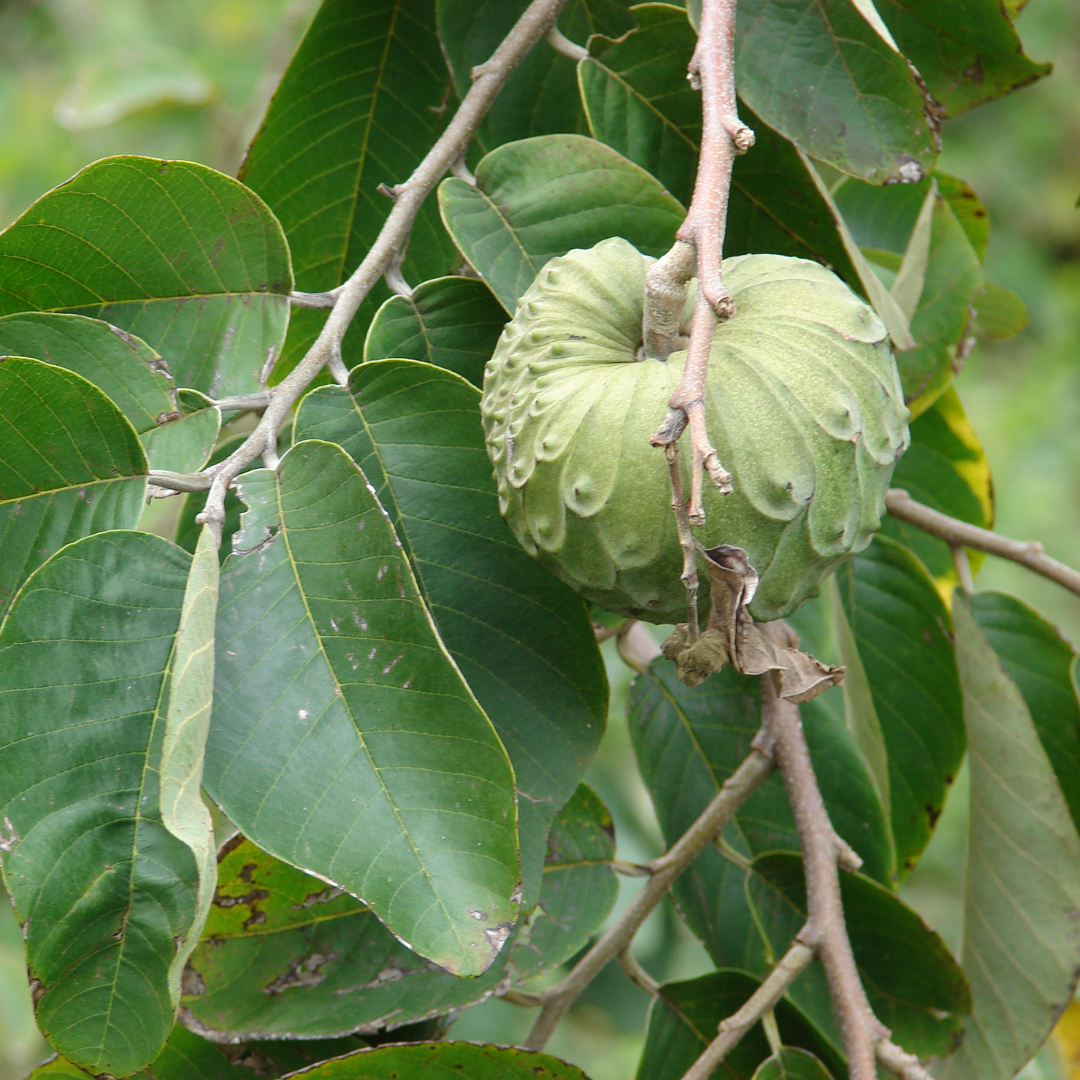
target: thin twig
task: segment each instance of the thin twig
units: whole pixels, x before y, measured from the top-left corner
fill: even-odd
[[[738,1011],[720,1023],[718,1035],[683,1076],[682,1080],[707,1080],[752,1026],[777,1004],[795,980],[814,958],[815,952],[812,942],[812,932],[808,924],[797,936],[790,948],[755,992]]]
[[[768,736],[759,736],[750,753],[695,822],[667,853],[649,864],[652,874],[614,925],[609,928],[561,982],[536,994],[545,1004],[524,1046],[529,1049],[542,1049],[572,1002],[608,962],[627,947],[646,917],[661,900],[674,880],[723,827],[742,804],[773,771],[772,760],[760,746],[768,745]]]
[[[1042,546],[1039,542],[1018,542],[981,528],[958,520],[917,502],[901,489],[890,489],[886,497],[886,507],[893,516],[942,539],[952,546],[965,546],[1014,561],[1080,595],[1080,573],[1044,554]]]
[[[905,1051],[891,1042],[887,1036],[883,1036],[878,1041],[875,1048],[877,1059],[888,1071],[901,1080],[932,1080],[931,1076],[915,1056]]]
[[[235,395],[214,401],[211,403],[223,411],[243,411],[260,410],[268,406],[272,398],[271,392],[266,391],[242,395]]]
[[[876,1080],[875,1049],[878,1027],[856,967],[845,923],[841,898],[834,831],[818,786],[801,724],[798,706],[778,697],[771,674],[761,676],[763,715],[767,716],[776,739],[775,756],[793,812],[801,844],[805,874],[808,921],[815,931],[817,949],[826,973],[833,1003],[840,1021],[851,1080]],[[770,623],[766,631],[779,644],[784,644],[785,626]]]
[[[488,61],[472,71],[473,83],[446,129],[410,177],[393,189],[394,202],[383,228],[356,270],[345,284],[332,291],[335,302],[317,339],[297,366],[272,390],[273,398],[253,432],[214,475],[202,520],[224,520],[224,497],[234,478],[268,448],[276,446],[277,433],[296,401],[335,353],[360,305],[406,243],[420,206],[453,164],[462,157],[483,117],[517,65],[557,19],[567,0],[533,0]]]
[[[718,322],[730,317],[734,308],[722,278],[722,252],[734,157],[753,146],[754,133],[738,119],[734,77],[734,41],[736,0],[703,0],[698,43],[690,65],[691,81],[702,90],[702,139],[698,170],[690,210],[677,235],[676,248],[652,268],[653,278],[647,287],[647,296],[662,296],[663,314],[647,312],[642,326],[656,350],[658,332],[670,335],[671,316],[677,308],[677,289],[688,279],[686,253],[678,244],[693,245],[696,251],[698,290],[685,365],[680,383],[670,398],[668,415],[651,442],[665,447],[681,435],[680,417],[689,426],[692,450],[691,493],[687,512],[690,524],[703,525],[702,472],[707,472],[722,494],[732,491],[731,474],[724,468],[709,438],[705,418],[705,391],[713,338]],[[669,272],[670,283],[658,280]]]
[[[661,985],[647,973],[633,954],[629,944],[618,953],[618,960],[623,970],[631,980],[651,997],[657,996]]]
[[[333,307],[336,301],[336,291],[313,293],[295,291],[289,295],[290,305],[310,309],[328,309]]]

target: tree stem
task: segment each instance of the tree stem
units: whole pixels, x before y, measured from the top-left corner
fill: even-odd
[[[893,516],[944,540],[953,547],[969,547],[1014,561],[1080,595],[1080,573],[1044,554],[1042,546],[1039,542],[1019,542],[951,517],[917,502],[901,489],[890,489],[886,497],[886,507]]]
[[[276,445],[277,434],[292,407],[325,364],[340,354],[341,341],[361,303],[404,247],[421,205],[452,165],[462,157],[484,115],[518,64],[555,23],[567,0],[533,0],[488,61],[474,70],[472,85],[445,131],[409,178],[393,189],[394,205],[375,242],[348,281],[330,293],[334,302],[321,333],[302,360],[271,392],[273,398],[252,434],[215,472],[201,520],[224,521],[224,497],[235,477],[266,450]],[[300,295],[294,302],[324,301]]]

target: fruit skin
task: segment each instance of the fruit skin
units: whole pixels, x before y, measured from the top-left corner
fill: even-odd
[[[666,362],[639,358],[645,273],[652,262],[620,237],[550,260],[527,291],[486,367],[481,411],[503,514],[522,546],[547,569],[604,609],[661,624],[684,620],[686,602],[666,461],[648,441],[662,420],[685,363],[686,351],[673,353]],[[885,327],[867,304],[828,270],[811,261],[773,255],[749,255],[724,260],[724,280],[735,302],[735,315],[717,328],[705,395],[709,435],[734,479],[734,493],[722,496],[705,480],[706,525],[694,532],[705,548],[725,543],[743,548],[761,579],[749,610],[760,621],[786,616],[818,591],[821,581],[844,557],[864,549],[879,526],[893,466],[908,444],[907,411]]]

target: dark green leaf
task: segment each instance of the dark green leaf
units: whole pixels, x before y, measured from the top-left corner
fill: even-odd
[[[988,462],[981,443],[965,413],[954,387],[950,387],[910,425],[911,444],[898,463],[893,476],[893,486],[907,491],[916,500],[938,511],[983,528],[990,528],[993,523],[993,485]],[[908,547],[922,562],[939,583],[955,584],[956,577],[949,545],[922,530],[887,515],[883,518],[882,533]],[[982,553],[971,551],[968,555],[976,572],[984,557]]]
[[[571,797],[597,749],[606,718],[606,678],[584,606],[570,590],[539,568],[522,550],[499,515],[497,496],[479,417],[479,391],[451,373],[409,360],[364,364],[353,371],[349,388],[325,387],[305,397],[298,414],[297,436],[323,438],[341,444],[363,469],[394,522],[409,553],[443,641],[508,749],[518,785],[523,884],[527,907],[535,900],[546,835],[555,812]]]
[[[389,521],[360,471],[338,446],[308,441],[292,447],[275,473],[265,470],[245,474],[241,494],[249,509],[222,580],[214,719],[207,754],[206,787],[228,815],[259,846],[361,897],[415,950],[457,974],[478,975],[491,964],[515,922],[518,869],[512,770],[497,736],[453,664],[428,614]]]
[[[55,1047],[83,1068],[124,1078],[155,1058],[171,1031],[175,1004],[169,970],[191,927],[195,910],[196,866],[189,849],[166,830],[159,814],[157,768],[165,726],[163,712],[171,653],[190,563],[189,555],[158,537],[141,532],[109,532],[86,538],[61,550],[28,581],[0,634],[0,716],[4,716],[0,771],[5,779],[1,817],[9,824],[3,875],[24,929],[38,1024]]]
[[[1028,1061],[1045,1040],[1064,1007],[1071,1001],[1080,967],[1080,938],[1076,931],[1080,897],[1080,840],[1022,695],[1003,669],[970,611],[967,599],[958,590],[953,601],[958,663],[963,690],[971,772],[971,798],[961,962],[971,984],[974,1007],[960,1049],[941,1065],[937,1075],[952,1080],[1008,1080]]]
[[[435,1043],[391,1046],[361,1051],[323,1063],[304,1072],[305,1080],[402,1080],[406,1077],[418,1080],[589,1080],[579,1069],[546,1054],[521,1049],[460,1042]]]
[[[685,212],[652,176],[605,145],[578,135],[549,135],[503,145],[482,159],[476,170],[477,187],[457,178],[447,178],[438,191],[444,221],[458,246],[510,313],[543,264],[575,247],[587,248],[610,236],[622,236],[648,255],[659,256],[669,249]]]
[[[4,556],[0,564],[0,619],[6,613],[21,583],[61,546],[88,534],[119,527],[134,528],[140,518],[146,487],[146,460],[138,436],[113,402],[82,376],[33,359],[9,357],[0,361],[0,535]]]
[[[953,116],[982,103],[998,98],[1049,74],[1052,65],[1035,63],[1024,55],[1020,40],[1002,4],[997,0],[883,0],[877,8],[904,56],[913,62],[926,83],[928,91],[946,115]]]
[[[952,380],[957,348],[970,331],[971,307],[983,284],[979,259],[970,236],[979,242],[978,215],[957,181],[942,176],[941,191],[933,210],[928,261],[919,303],[909,325],[917,347],[896,353],[908,405],[916,417],[936,400]],[[931,182],[875,187],[848,179],[836,190],[836,202],[857,243],[879,264],[895,271],[909,241]],[[970,219],[966,228],[954,210],[954,205]]]
[[[879,536],[867,550],[840,567],[836,579],[843,608],[865,674],[887,754],[892,830],[899,874],[902,878],[915,864],[932,831],[964,752],[962,700],[951,640],[949,615],[935,585],[917,559],[897,543]]]
[[[633,10],[641,28],[617,42],[600,36],[590,40],[591,57],[578,67],[581,89],[592,135],[652,173],[684,204],[689,203],[695,180],[701,128],[701,97],[687,83],[686,72],[697,39],[682,10],[666,4],[643,4]],[[855,286],[858,280],[828,211],[791,144],[744,108],[743,120],[756,130],[757,140],[752,152],[735,160],[725,247],[729,253],[770,252],[814,259],[831,266]]]
[[[743,972],[722,970],[691,980],[664,984],[651,1009],[645,1046],[637,1074],[638,1080],[679,1080],[715,1036],[720,1022],[737,1011],[758,988],[758,981]],[[838,1076],[844,1074],[842,1058],[794,1005],[783,999],[777,1006],[775,1014],[781,1037],[787,1043],[812,1049],[835,1069]],[[760,1025],[755,1025],[732,1051],[714,1075],[735,1080],[751,1080],[757,1069],[770,1055],[769,1044]]]
[[[478,141],[486,151],[508,141],[546,134],[587,131],[575,76],[575,63],[541,40],[515,70],[479,128]],[[487,61],[528,5],[528,0],[437,0],[438,32],[451,67],[459,97],[470,88],[472,68]],[[635,26],[628,0],[570,0],[559,18],[559,27],[569,39],[582,45],[595,33],[619,36]]]
[[[990,228],[989,213],[976,193],[964,180],[936,170],[934,177],[941,195],[945,198],[964,231],[980,262],[985,260]]]
[[[134,333],[165,357],[176,382],[217,396],[258,390],[260,370],[280,349],[287,324],[292,277],[287,246],[279,225],[264,203],[242,184],[200,164],[135,157],[116,157],[93,163],[64,184],[43,196],[0,236],[0,315],[30,310],[71,311],[101,319]]]
[[[817,1057],[805,1051],[785,1046],[775,1055],[762,1063],[752,1080],[833,1080],[833,1075]]]
[[[994,650],[1003,669],[1021,693],[1075,822],[1080,822],[1080,707],[1072,677],[1076,651],[1052,624],[1018,598],[995,592],[980,592],[971,597],[971,613]]]
[[[445,277],[422,283],[409,297],[393,296],[383,304],[370,325],[364,345],[363,360],[368,361],[390,358],[402,358],[424,361],[457,373],[478,387],[482,385],[484,366],[492,354],[506,320],[506,312],[483,282],[466,277]]]
[[[119,408],[140,435],[151,431],[178,407],[173,394],[174,386],[164,362],[158,354],[138,338],[106,323],[81,316],[52,313],[26,312],[0,318],[0,354],[32,357],[74,372],[95,385]]]
[[[223,846],[219,870],[219,885],[202,944],[193,956],[185,980],[185,1020],[198,1030],[232,1038],[314,1036],[350,1031],[374,1032],[402,1026],[468,1006],[511,985],[551,970],[574,955],[602,927],[618,890],[609,864],[614,852],[607,812],[588,788],[582,787],[556,820],[550,838],[539,906],[519,927],[512,946],[479,979],[460,979],[436,968],[397,941],[357,900],[265,854],[249,841],[238,838]]]
[[[931,172],[937,155],[936,134],[926,114],[927,100],[907,62],[881,39],[849,0],[743,0],[738,9],[736,60],[741,96],[768,125],[802,147],[812,157],[827,162],[842,171],[876,183],[919,180]]]
[[[859,874],[844,873],[840,877],[845,920],[859,972],[876,1016],[893,1032],[893,1038],[908,1051],[923,1057],[947,1054],[956,1044],[964,1014],[971,1010],[971,996],[963,974],[943,941],[889,890]],[[797,855],[776,853],[759,857],[747,877],[747,893],[770,955],[779,960],[807,918],[801,858]],[[832,1033],[835,1046],[840,1046],[830,998],[823,970],[815,964],[791,988],[788,995],[821,1030]]]
[[[135,1080],[249,1080],[252,1075],[250,1069],[234,1066],[220,1047],[178,1025],[173,1030],[165,1046],[145,1070],[137,1074]],[[90,1074],[72,1065],[63,1058],[57,1058],[35,1070],[27,1080],[90,1080]]]
[[[407,179],[433,144],[448,118],[449,79],[435,31],[435,0],[324,0],[277,90],[241,170],[241,179],[264,198],[280,220],[290,244],[298,288],[308,291],[328,290],[344,282],[366,254],[392,208],[392,201],[378,190],[381,183],[391,186]],[[440,223],[433,199],[420,209],[403,272],[410,280],[424,280],[449,271],[454,251]],[[290,335],[283,367],[291,367],[314,338],[324,318],[320,312],[303,312]],[[358,335],[389,291],[381,281],[362,306],[356,323]]]

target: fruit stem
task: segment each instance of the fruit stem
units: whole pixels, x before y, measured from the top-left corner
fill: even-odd
[[[690,522],[683,496],[682,483],[678,457],[678,442],[672,442],[665,447],[665,454],[669,467],[672,492],[672,509],[675,515],[679,539],[683,554],[683,569],[681,577],[687,594],[687,632],[690,645],[698,640],[700,633],[697,604],[699,587],[696,546],[690,527]]]
[[[693,317],[687,359],[680,382],[670,399],[668,416],[651,440],[654,446],[671,446],[688,425],[692,442],[691,497],[686,512],[690,525],[702,525],[706,519],[702,503],[702,472],[707,472],[722,494],[732,491],[731,477],[709,439],[705,417],[705,388],[716,325],[733,314],[734,306],[722,279],[722,252],[734,158],[754,144],[754,133],[739,120],[734,85],[734,41],[736,0],[703,0],[699,39],[689,67],[691,83],[702,90],[703,130],[700,157],[692,202],[672,250],[651,268],[646,286],[647,303],[643,326],[647,351],[658,356],[673,345],[675,336],[670,325],[689,277],[688,245],[692,245],[696,256],[698,296]]]

